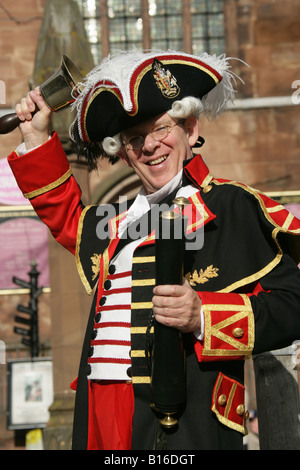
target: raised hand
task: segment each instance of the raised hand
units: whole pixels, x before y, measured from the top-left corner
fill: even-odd
[[[36,89],[31,91],[16,105],[15,109],[16,113],[21,121],[22,121],[19,126],[27,151],[34,147],[41,145],[47,141],[49,136],[49,127],[51,111],[46,104],[37,87]]]

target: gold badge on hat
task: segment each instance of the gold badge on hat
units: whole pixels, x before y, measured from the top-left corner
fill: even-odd
[[[152,68],[153,70],[153,76],[155,80],[157,86],[161,91],[164,96],[168,98],[174,98],[179,95],[180,91],[176,78],[172,75],[170,71],[165,69],[162,63],[156,59],[154,59]]]

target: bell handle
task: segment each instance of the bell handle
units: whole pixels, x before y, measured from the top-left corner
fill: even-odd
[[[9,133],[18,127],[21,122],[16,113],[9,113],[11,114],[7,114],[0,117],[0,134],[5,134]]]
[[[23,121],[20,120],[16,113],[9,113],[11,114],[7,114],[0,117],[0,135],[9,133],[16,129]],[[32,111],[32,117],[38,111],[37,107],[33,113]]]

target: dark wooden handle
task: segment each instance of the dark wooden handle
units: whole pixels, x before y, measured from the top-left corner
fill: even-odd
[[[0,134],[5,134],[9,133],[18,127],[21,122],[16,113],[11,113],[0,117]]]

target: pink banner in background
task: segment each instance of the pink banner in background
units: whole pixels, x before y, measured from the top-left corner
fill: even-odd
[[[24,197],[17,184],[14,177],[6,158],[1,158],[0,161],[0,204],[7,205],[27,205],[29,204],[28,200]]]
[[[1,212],[0,225],[0,290],[6,289],[19,288],[12,280],[14,276],[29,282],[28,272],[31,270],[31,263],[34,259],[37,264],[37,268],[40,273],[38,281],[39,286],[48,287],[49,281],[48,229],[36,216],[33,211],[28,200],[24,197],[15,180],[6,158],[0,158],[0,205],[5,206]],[[21,210],[15,212],[16,206],[22,206]]]
[[[21,217],[19,218],[12,218],[1,223],[0,224],[0,289],[20,288],[12,281],[13,276],[29,281],[28,273],[31,268],[31,263],[34,259],[37,264],[37,269],[40,273],[38,281],[38,285],[44,287],[49,287],[49,266],[48,243],[48,229],[42,222],[34,218]]]

